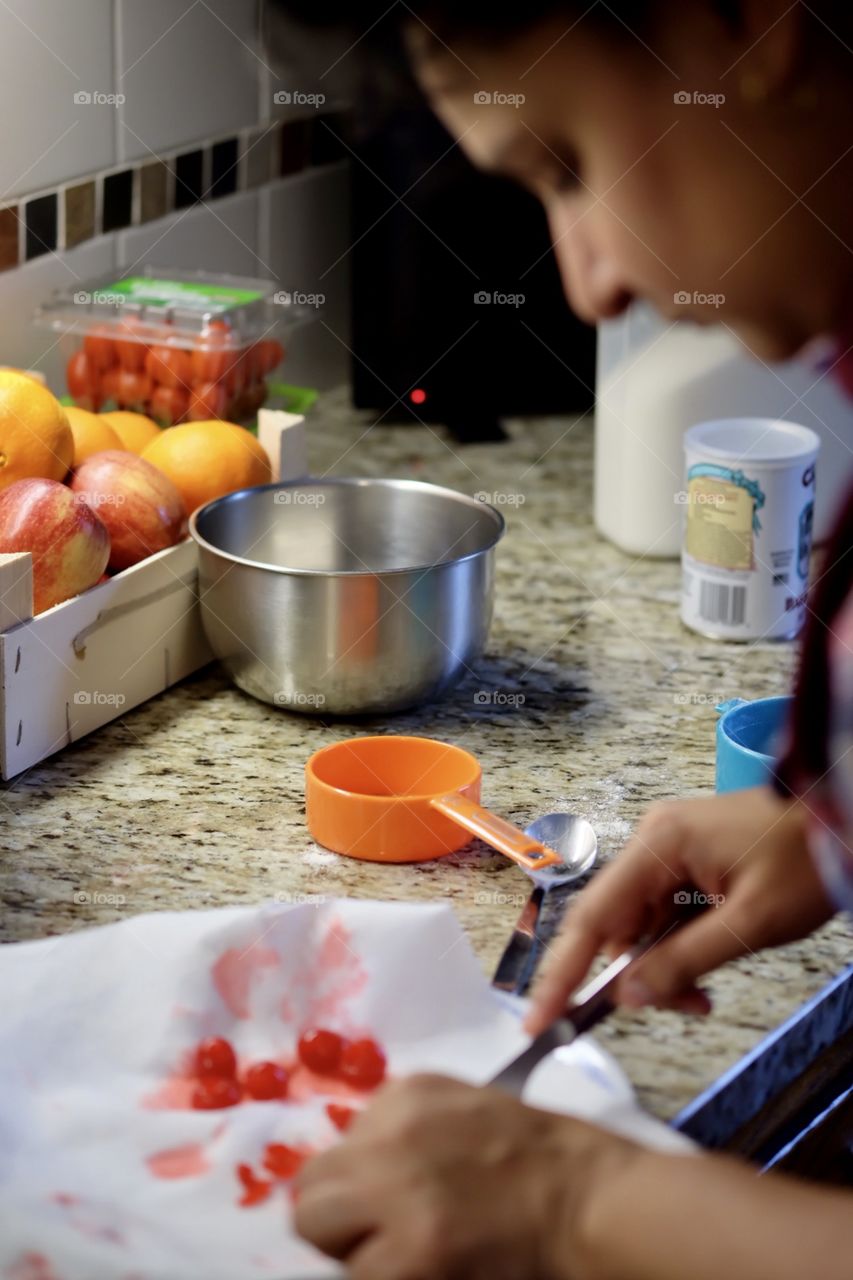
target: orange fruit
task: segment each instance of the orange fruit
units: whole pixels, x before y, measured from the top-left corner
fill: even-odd
[[[73,436],[65,411],[51,392],[27,375],[13,370],[1,370],[0,375],[0,488],[5,488],[21,478],[36,477],[62,481],[71,467],[74,448]]]
[[[71,430],[74,442],[72,468],[76,469],[82,462],[93,454],[106,450],[122,449],[122,445],[117,433],[101,416],[76,406],[68,406],[65,411]]]
[[[141,456],[165,473],[182,493],[188,514],[210,501],[236,490],[270,482],[271,466],[267,453],[254,436],[242,427],[219,420],[189,422],[163,430],[143,451]]]
[[[103,413],[99,416],[108,423],[120,441],[117,447],[139,455],[147,445],[160,434],[160,428],[152,419],[143,414],[124,410],[115,410]]]

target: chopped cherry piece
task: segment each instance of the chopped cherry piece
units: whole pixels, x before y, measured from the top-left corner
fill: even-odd
[[[191,1102],[193,1109],[208,1110],[222,1109],[237,1105],[241,1100],[241,1090],[236,1081],[219,1076],[207,1076],[198,1081],[193,1092]]]
[[[238,1202],[240,1207],[250,1207],[263,1202],[270,1196],[274,1184],[268,1180],[258,1178],[249,1164],[238,1164],[236,1168],[237,1177],[244,1189],[243,1194]]]
[[[247,1094],[257,1101],[264,1101],[284,1098],[287,1094],[288,1084],[288,1075],[284,1068],[272,1061],[263,1061],[254,1064],[245,1072],[243,1083]]]
[[[271,1182],[263,1181],[259,1181],[246,1188],[238,1203],[240,1207],[252,1207],[263,1202],[268,1199],[272,1191],[273,1185]]]
[[[371,1089],[377,1086],[384,1079],[386,1066],[386,1057],[375,1041],[366,1038],[346,1044],[340,1060],[339,1075],[356,1088]]]
[[[304,1033],[300,1038],[298,1045],[298,1055],[301,1062],[309,1069],[319,1074],[332,1075],[338,1070],[346,1043],[344,1039],[336,1033],[327,1030],[313,1029]]]
[[[287,1180],[293,1178],[299,1171],[307,1158],[306,1154],[296,1149],[280,1143],[271,1143],[266,1146],[263,1162],[264,1167],[277,1178]]]
[[[339,1131],[344,1132],[349,1128],[357,1113],[354,1109],[341,1104],[329,1103],[326,1107],[326,1112],[329,1119]]]
[[[236,1056],[232,1047],[228,1041],[223,1038],[213,1037],[201,1042],[196,1050],[195,1061],[196,1074],[200,1077],[220,1077],[231,1079],[235,1078],[237,1067]]]

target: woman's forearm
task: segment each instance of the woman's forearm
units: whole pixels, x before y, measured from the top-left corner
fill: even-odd
[[[643,1152],[603,1182],[591,1194],[579,1227],[582,1253],[588,1264],[583,1280],[745,1280],[800,1280],[813,1274],[824,1280],[849,1280],[853,1273],[853,1194],[776,1175],[757,1176],[748,1166],[718,1156],[676,1157]]]

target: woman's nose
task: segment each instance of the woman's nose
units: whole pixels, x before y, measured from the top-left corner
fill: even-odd
[[[593,324],[620,315],[633,301],[633,293],[627,286],[616,262],[606,251],[596,246],[578,222],[551,219],[552,238],[565,294],[572,308],[581,319]]]

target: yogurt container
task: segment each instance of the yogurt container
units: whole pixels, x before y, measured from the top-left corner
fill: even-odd
[[[806,597],[814,511],[816,462],[821,440],[810,428],[786,421],[761,418],[732,418],[700,423],[685,434],[686,486],[681,496],[686,514],[683,533],[681,619],[688,628],[713,638],[748,641],[793,639],[800,631],[806,618]]]

